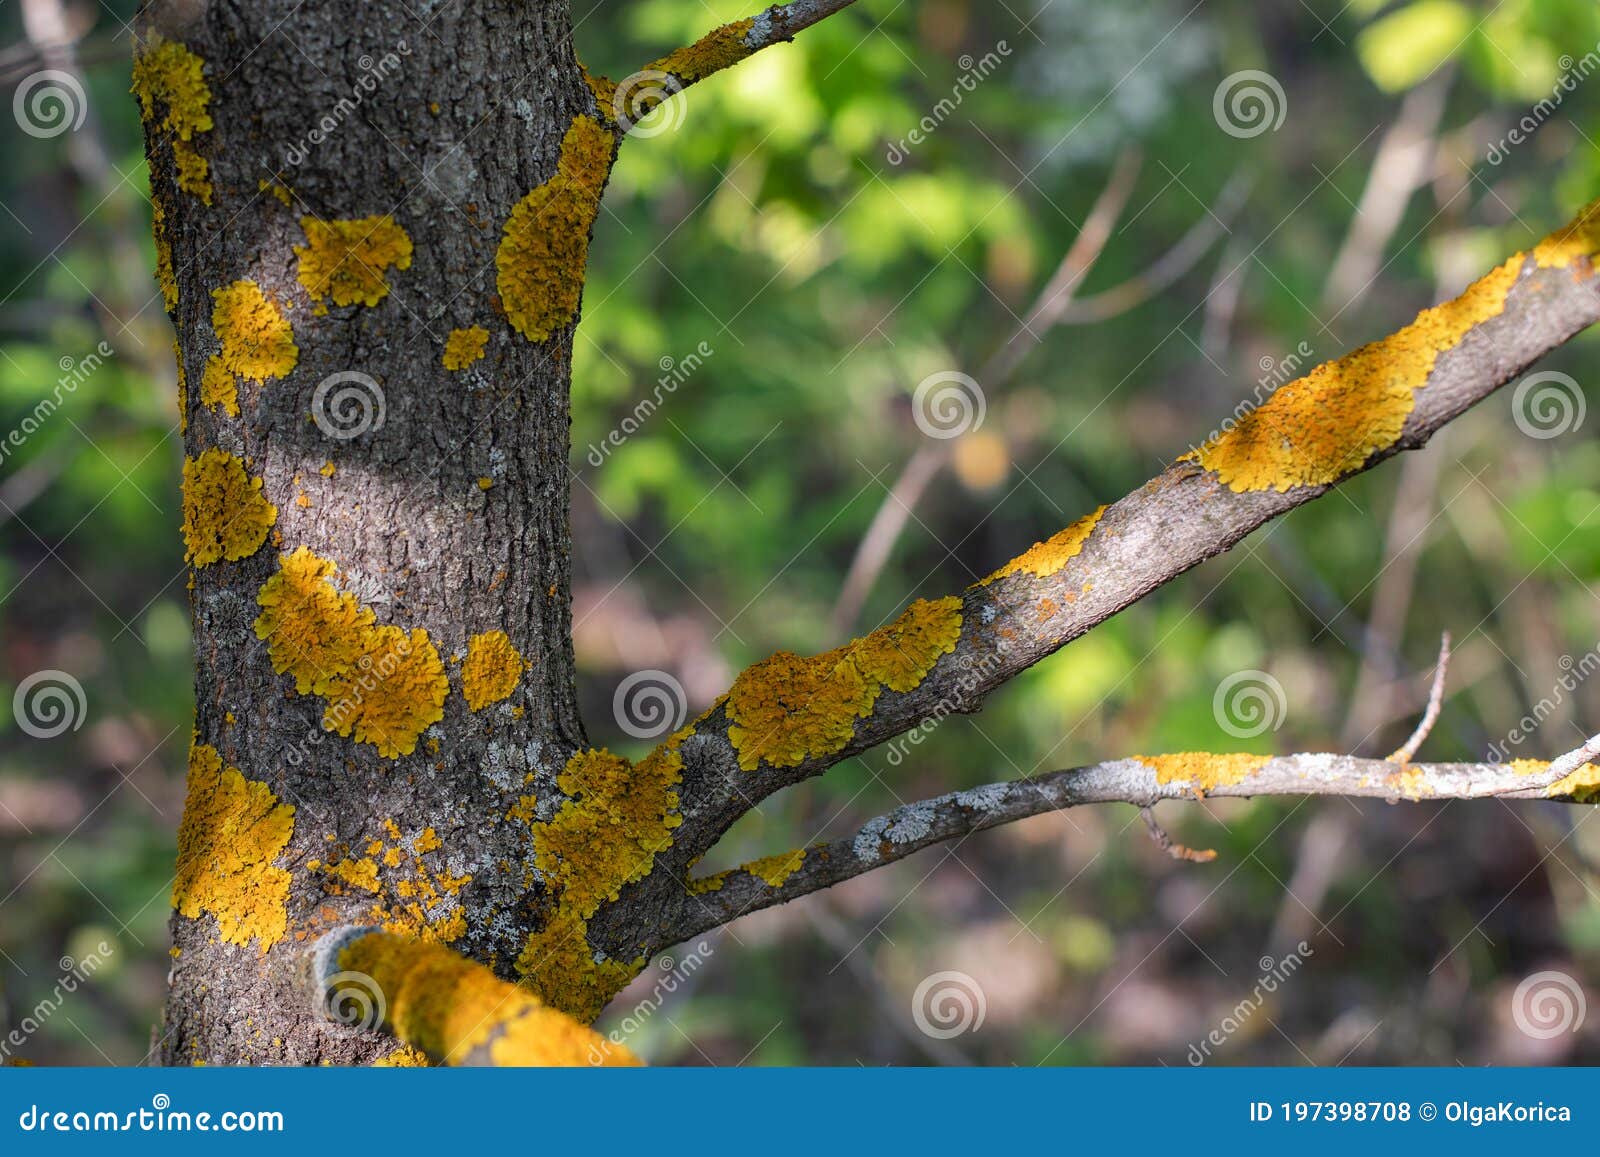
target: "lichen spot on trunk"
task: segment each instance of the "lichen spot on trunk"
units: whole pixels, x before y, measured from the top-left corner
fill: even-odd
[[[391,291],[385,275],[388,269],[405,270],[411,266],[414,246],[407,232],[389,216],[371,216],[359,219],[323,221],[306,215],[300,222],[308,244],[293,247],[298,260],[298,280],[323,312],[329,299],[337,306],[360,304],[370,307],[379,304]]]
[[[546,182],[532,189],[510,212],[496,255],[497,289],[511,327],[532,341],[541,343],[576,316],[584,280],[589,238],[615,151],[615,136],[591,116],[576,116],[564,135],[556,173]]]
[[[183,533],[187,560],[200,567],[223,560],[236,561],[251,556],[263,545],[277,517],[277,509],[261,495],[262,479],[250,476],[242,460],[225,451],[213,447],[195,458],[186,459],[183,468]]]
[[[213,194],[208,162],[195,148],[194,137],[214,128],[209,109],[212,95],[205,78],[203,60],[181,43],[152,35],[136,53],[132,71],[133,93],[138,97],[143,117],[153,136],[167,134],[174,158],[178,187],[210,206]]]

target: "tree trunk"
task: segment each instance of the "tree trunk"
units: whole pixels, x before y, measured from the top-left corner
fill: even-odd
[[[185,432],[185,539],[191,560],[197,711],[172,922],[174,949],[161,1055],[167,1063],[360,1063],[393,1049],[392,1040],[328,1024],[299,985],[304,949],[334,926],[376,924],[446,943],[506,975],[550,906],[532,862],[529,795],[553,807],[556,774],[585,742],[575,700],[569,600],[568,453],[571,344],[588,231],[615,146],[574,55],[566,0],[470,0],[416,9],[352,0],[170,0],[146,5],[135,80],[145,119],[163,277],[177,338]],[[575,117],[589,125],[587,168],[571,144]],[[566,202],[529,193],[565,183],[577,190]],[[520,245],[501,245],[520,201]]]

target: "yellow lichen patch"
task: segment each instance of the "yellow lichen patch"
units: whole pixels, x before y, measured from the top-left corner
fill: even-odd
[[[741,61],[753,52],[745,40],[755,22],[752,17],[718,27],[697,41],[651,63],[647,68],[669,73],[688,83],[692,83]]]
[[[213,291],[212,325],[221,345],[220,358],[222,367],[233,374],[258,382],[287,376],[297,363],[299,353],[290,324],[279,308],[253,281],[241,280]]]
[[[205,80],[203,60],[180,43],[153,36],[136,53],[132,72],[133,92],[139,100],[144,120],[154,129],[170,133],[179,187],[211,204],[212,192],[207,161],[199,155],[192,142],[196,133],[209,131],[214,125],[209,110],[211,92]]]
[[[172,345],[176,368],[176,375],[178,418],[180,434],[186,433],[188,424],[188,387],[186,370],[182,350],[175,339]]]
[[[1532,253],[1539,268],[1563,268],[1581,260],[1590,261],[1600,252],[1600,199],[1585,207],[1574,220],[1542,240]]]
[[[388,624],[372,629],[364,640],[365,648],[355,664],[330,678],[325,693],[330,702],[323,719],[324,727],[376,747],[380,755],[390,758],[411,754],[422,731],[444,717],[443,706],[448,694],[448,681],[442,662],[425,629],[415,628],[409,632]]]
[[[580,73],[594,97],[599,115],[608,119],[613,118],[617,83],[604,76],[592,74],[587,68],[580,63]]]
[[[1439,355],[1460,343],[1471,330],[1501,313],[1525,259],[1520,253],[1469,287],[1460,297],[1421,312],[1413,322],[1391,336],[1317,367],[1305,376],[1280,387],[1264,404],[1244,415],[1234,427],[1188,455],[1235,492],[1328,485],[1362,467],[1373,454],[1396,444],[1415,405],[1415,390],[1425,387]]]
[[[354,886],[379,898],[368,910],[368,917],[385,931],[415,939],[449,943],[466,932],[466,914],[455,897],[472,878],[470,874],[454,875],[447,869],[432,868],[424,857],[444,845],[433,827],[426,828],[413,842],[413,850],[408,851],[397,827],[391,819],[383,825],[393,844],[374,839],[367,844],[364,857],[324,866],[317,861],[308,861],[307,868],[321,872],[336,883],[329,886],[336,894],[343,885]]]
[[[761,879],[772,888],[780,888],[801,865],[806,855],[805,849],[801,849],[762,858],[743,865],[743,870],[751,875]]]
[[[339,969],[366,976],[385,996],[386,1021],[398,1038],[447,1066],[486,1062],[501,1066],[634,1065],[638,1060],[628,1051],[518,987],[497,979],[490,970],[441,946],[416,942],[392,935],[372,934],[356,939],[338,955]]]
[[[728,877],[732,874],[732,870],[726,870],[715,874],[687,881],[686,888],[690,895],[700,895],[707,894],[721,890]]]
[[[331,298],[335,305],[376,305],[391,291],[384,275],[389,268],[404,270],[411,266],[413,247],[408,234],[389,216],[370,216],[362,219],[323,221],[307,216],[299,222],[307,238],[307,245],[293,247],[299,261],[298,278],[312,299],[319,302]]]
[[[1202,793],[1212,791],[1219,787],[1237,784],[1270,761],[1271,757],[1237,753],[1217,754],[1197,752],[1134,757],[1155,770],[1157,782],[1161,784],[1180,783]]]
[[[409,1045],[402,1045],[401,1047],[372,1063],[372,1067],[430,1067],[432,1063],[422,1051]]]
[[[152,196],[152,227],[156,256],[156,274],[166,312],[172,314],[176,311],[178,300],[178,288],[174,268],[170,238],[167,233],[165,214],[160,196]]]
[[[556,174],[519,201],[508,218],[496,256],[497,287],[505,313],[513,328],[534,342],[544,341],[576,315],[583,285],[589,237],[615,150],[615,137],[592,117],[579,115],[564,133]]]
[[[375,746],[386,759],[411,754],[422,731],[442,718],[449,683],[441,660],[425,630],[375,624],[375,614],[352,594],[338,591],[330,582],[335,565],[303,547],[280,559],[280,569],[259,590],[256,601],[263,609],[253,625],[258,638],[268,641],[269,656],[276,672],[294,676],[297,692],[316,694],[330,700],[323,719],[324,728]]]
[[[596,961],[587,937],[587,922],[604,902],[617,899],[623,887],[647,875],[657,854],[672,846],[672,830],[679,826],[677,785],[682,773],[681,745],[693,731],[685,727],[636,765],[604,749],[575,752],[556,782],[567,799],[548,823],[533,825],[535,866],[556,898],[556,908],[543,927],[527,939],[516,966],[530,988],[550,1004],[588,1022],[643,967],[644,961]],[[513,814],[531,818],[531,803],[528,799]]]
[[[441,361],[445,368],[452,371],[462,370],[483,357],[489,335],[485,328],[476,325],[463,329],[454,329],[448,334]]]
[[[222,941],[243,946],[256,939],[263,953],[286,934],[289,872],[273,864],[293,835],[294,807],[280,803],[266,784],[245,779],[238,769],[224,766],[219,753],[212,746],[195,744],[190,749],[187,779],[187,797],[179,831],[176,874],[171,903],[184,917],[195,918],[208,911],[217,919]]]
[[[215,448],[204,451],[198,458],[186,458],[183,468],[183,532],[187,560],[201,567],[224,559],[234,561],[248,557],[261,547],[275,521],[277,510],[261,494],[262,481],[249,475],[241,459]]]
[[[1016,573],[1026,573],[1039,577],[1049,577],[1061,571],[1071,559],[1077,556],[1097,524],[1106,508],[1102,505],[1090,514],[1079,519],[1047,540],[1037,543],[1027,551],[981,581],[978,585],[985,586]]]
[[[463,694],[471,710],[476,711],[504,700],[513,693],[526,667],[524,660],[504,631],[496,630],[473,636],[469,642],[468,653],[462,669]]]
[[[1569,797],[1581,803],[1600,803],[1600,764],[1586,764],[1547,788],[1546,795],[1553,797]],[[1550,766],[1548,761],[1529,759],[1517,759],[1508,764],[1515,774],[1526,776],[1537,775],[1546,772]]]
[[[238,417],[240,413],[238,401],[236,380],[223,364],[219,355],[213,355],[205,362],[201,380],[200,400],[203,405],[215,408],[220,407],[231,417]]]
[[[379,891],[376,862],[369,857],[356,860],[347,859],[326,867],[327,873],[354,887],[375,894]]]
[[[916,600],[896,621],[846,646],[809,658],[783,650],[747,669],[737,678],[728,695],[729,738],[744,770],[755,770],[763,760],[775,767],[795,766],[807,759],[839,752],[853,736],[856,720],[869,714],[884,688],[905,693],[919,685],[941,656],[954,650],[961,631],[961,600],[953,596],[934,601]]]

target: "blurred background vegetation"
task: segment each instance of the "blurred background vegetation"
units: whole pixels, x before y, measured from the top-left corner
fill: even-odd
[[[611,716],[616,685],[642,668],[671,671],[700,711],[742,666],[780,647],[814,652],[892,616],[910,597],[954,591],[1077,516],[1140,485],[1267,383],[1382,334],[1559,223],[1600,190],[1600,12],[1590,0],[1284,0],[1190,5],[1186,0],[863,0],[847,12],[673,101],[625,148],[598,224],[576,356],[573,453],[577,644],[591,739],[639,753]],[[1214,1063],[1600,1062],[1600,832],[1587,809],[1495,803],[1391,806],[1335,800],[1166,804],[1160,817],[1178,839],[1220,853],[1211,865],[1174,863],[1147,838],[1131,807],[1046,816],[919,856],[824,895],[740,921],[629,1041],[655,1063],[1182,1063],[1297,941],[1312,949],[1300,971],[1212,1052]],[[103,939],[112,962],[16,1051],[38,1063],[137,1063],[146,1055],[163,990],[171,867],[192,701],[169,329],[150,275],[147,186],[128,74],[132,0],[66,6],[88,104],[80,130],[40,140],[0,117],[0,428],[13,429],[103,340],[115,351],[0,468],[0,694],[47,667],[80,679],[90,708],[80,730],[36,740],[0,711],[0,1016],[9,1030]],[[1480,759],[1541,700],[1560,699],[1516,755],[1548,756],[1575,746],[1600,713],[1600,687],[1557,688],[1600,640],[1600,413],[1553,439],[1522,434],[1507,390],[1412,454],[1291,515],[1083,638],[895,762],[881,750],[769,802],[730,833],[709,869],[843,833],[902,800],[1101,758],[1174,749],[1392,751],[1419,714],[1442,630],[1458,640],[1447,701],[1425,757]],[[750,9],[752,0],[575,2],[579,54],[611,77]],[[1550,968],[1588,985],[1589,1023],[1546,1040],[1518,1031],[1511,1014],[1517,982]],[[911,997],[921,978],[943,969],[971,975],[988,1001],[981,1029],[938,1041],[915,1029]],[[935,447],[913,420],[916,384],[952,369],[977,376],[987,407],[981,427]],[[1285,689],[1281,726],[1241,740],[1212,711],[1218,683],[1239,670],[1265,671]],[[1282,124],[1248,136],[1221,131],[1213,97],[1240,70],[1264,71],[1282,88]],[[896,482],[921,491],[879,568],[851,563]],[[0,8],[7,93],[45,66],[15,1]],[[1082,282],[1059,319],[1029,315],[1069,253]],[[672,373],[683,378],[621,447],[589,453]],[[1593,395],[1595,340],[1586,336],[1548,361]],[[1527,143],[1505,146],[1507,130],[1558,91],[1562,101]],[[619,999],[602,1028],[629,1014],[649,983]],[[920,145],[905,142],[923,116],[939,118]]]

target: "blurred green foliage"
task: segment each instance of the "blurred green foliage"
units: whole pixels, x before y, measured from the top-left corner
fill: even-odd
[[[672,101],[627,142],[598,223],[575,360],[574,447],[578,644],[592,739],[628,747],[609,717],[613,687],[639,666],[673,670],[699,710],[738,668],[779,648],[825,649],[844,574],[890,484],[926,440],[913,419],[913,389],[937,371],[976,372],[1022,323],[1126,149],[1141,155],[1137,181],[1078,297],[1136,279],[1214,207],[1231,178],[1250,181],[1246,207],[1173,283],[1106,321],[1050,329],[1007,382],[985,388],[986,420],[916,508],[851,630],[883,623],[912,597],[954,591],[1079,515],[1136,487],[1207,433],[1303,341],[1320,361],[1379,335],[1556,224],[1600,190],[1600,89],[1577,83],[1533,138],[1491,164],[1490,146],[1600,50],[1600,10],[1586,0],[1216,4],[863,0],[852,9]],[[635,1042],[652,1059],[688,1063],[1177,1062],[1248,987],[1274,928],[1305,922],[1317,955],[1263,1022],[1218,1053],[1225,1062],[1599,1059],[1594,1034],[1541,1054],[1499,1024],[1506,986],[1543,961],[1593,979],[1600,950],[1593,830],[1562,808],[1361,806],[1336,801],[1163,808],[1176,837],[1220,852],[1212,866],[1173,864],[1147,841],[1131,808],[1044,818],[923,855],[823,898],[742,922]],[[0,987],[13,1025],[53,985],[61,957],[110,936],[119,961],[21,1051],[37,1061],[132,1062],[146,1054],[164,977],[167,899],[191,696],[168,341],[153,284],[136,113],[126,93],[128,0],[101,10],[84,41],[91,124],[111,169],[99,183],[61,138],[38,140],[0,123],[10,164],[0,176],[0,428],[11,429],[102,339],[116,350],[0,468],[0,692],[43,667],[72,671],[91,705],[80,731],[36,741],[0,716]],[[876,752],[766,804],[733,831],[708,868],[846,832],[870,815],[926,794],[1144,750],[1392,750],[1413,723],[1441,630],[1455,632],[1459,654],[1445,717],[1424,751],[1436,758],[1480,758],[1600,638],[1600,462],[1588,424],[1548,441],[1519,434],[1508,391],[1445,432],[1427,472],[1392,463],[1272,526],[1027,672],[971,719],[952,719],[896,766]],[[1449,90],[1421,179],[1351,304],[1324,300],[1386,130],[1422,83]],[[578,50],[589,68],[615,77],[753,6],[747,0],[576,2]],[[942,1051],[907,1023],[918,979],[946,967],[977,974],[990,998],[987,1026]],[[1229,734],[1212,702],[1220,681],[1248,668],[1269,672],[1286,694],[1282,726],[1251,737]],[[1212,105],[1219,86],[1242,69],[1266,71],[1283,89],[1283,124],[1250,137],[1222,132]],[[1329,809],[1354,817],[1310,916],[1285,891],[1316,854],[1305,830]],[[633,435],[595,464],[586,455],[703,342],[710,351]],[[1571,747],[1600,699],[1583,687],[1518,755]],[[1593,394],[1593,340],[1584,338],[1548,362]],[[909,149],[910,130],[958,91],[960,103]],[[1421,503],[1420,528],[1395,538],[1392,520]],[[989,53],[1000,63],[968,90],[961,81]]]

